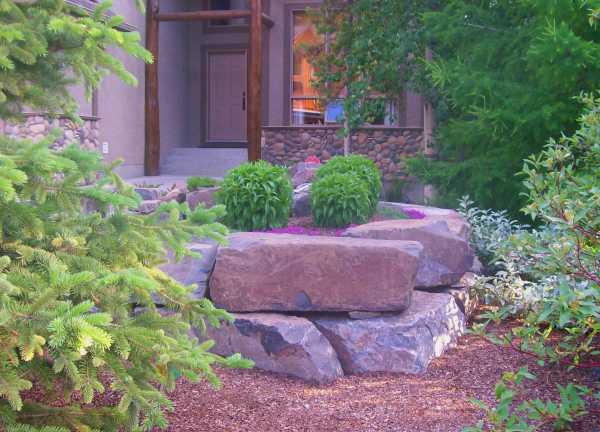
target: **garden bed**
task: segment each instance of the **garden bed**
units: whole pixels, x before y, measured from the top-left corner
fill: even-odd
[[[175,411],[169,415],[170,425],[168,431],[189,432],[212,431],[307,431],[332,432],[355,431],[458,432],[482,418],[482,412],[469,401],[475,398],[494,404],[494,385],[503,372],[513,370],[525,365],[539,378],[527,384],[527,397],[547,399],[555,395],[555,383],[584,383],[593,387],[593,378],[590,371],[567,371],[563,368],[550,371],[538,367],[532,357],[509,349],[494,346],[472,335],[461,337],[458,347],[449,351],[442,357],[434,360],[424,375],[380,374],[344,377],[327,386],[315,387],[301,381],[258,370],[218,370],[224,386],[216,391],[206,383],[193,384],[182,382],[171,396],[175,403]],[[583,422],[575,423],[573,430],[580,432],[595,432],[600,421],[600,415],[591,415]]]
[[[343,232],[348,228],[357,225],[352,225],[342,228],[325,228],[315,226],[312,216],[307,216],[303,217],[290,217],[288,223],[288,227],[277,228],[273,228],[265,232],[273,233],[318,236],[342,236]],[[368,222],[374,222],[386,220],[403,219],[423,219],[425,214],[415,209],[411,209],[402,211],[393,209],[382,208],[370,218]]]

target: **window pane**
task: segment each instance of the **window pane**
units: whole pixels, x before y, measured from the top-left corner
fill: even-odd
[[[292,99],[292,125],[324,124],[324,109],[319,99],[316,98],[312,99]]]
[[[316,27],[310,20],[305,12],[293,12],[293,19],[292,60],[292,97],[306,97],[317,96],[316,90],[312,87],[311,82],[314,76],[314,67],[309,63],[306,51],[308,47],[317,46],[323,44],[323,37],[318,34]]]

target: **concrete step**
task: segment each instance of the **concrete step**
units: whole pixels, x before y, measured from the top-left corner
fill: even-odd
[[[225,148],[221,149],[213,148],[173,148],[161,164],[161,174],[175,176],[198,176],[223,177],[227,171],[247,161],[247,150],[243,148]]]

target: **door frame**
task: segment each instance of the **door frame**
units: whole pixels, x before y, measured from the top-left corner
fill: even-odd
[[[211,148],[247,148],[247,140],[235,140],[213,141],[209,140],[210,90],[211,81],[210,80],[210,64],[209,59],[211,54],[228,53],[239,53],[243,54],[247,66],[247,59],[248,53],[247,45],[237,45],[232,44],[227,46],[209,46],[205,47],[202,57],[202,73],[205,81],[204,90],[204,95],[202,103],[201,121],[202,129],[202,141],[201,146]],[[244,81],[246,81],[246,90],[247,88],[247,74],[244,74]]]

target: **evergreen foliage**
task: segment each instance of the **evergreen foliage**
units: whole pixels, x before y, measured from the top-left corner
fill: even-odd
[[[129,211],[140,203],[137,194],[112,171],[119,163],[104,167],[99,155],[71,146],[60,152],[48,149],[58,136],[55,132],[42,141],[16,140],[0,135],[0,428],[10,432],[35,432],[147,430],[166,427],[164,412],[173,406],[163,391],[173,389],[178,375],[194,381],[203,378],[219,385],[211,366],[217,363],[234,367],[248,367],[250,363],[236,355],[226,359],[209,352],[212,341],[200,343],[189,336],[190,326],[203,330],[206,323],[218,326],[221,319],[231,319],[227,312],[214,308],[209,299],[192,300],[193,286],[183,286],[155,267],[166,260],[165,246],[171,248],[178,259],[191,253],[184,246],[194,237],[223,240],[227,229],[215,221],[225,213],[222,206],[191,211],[187,204],[163,203],[154,214],[142,217]],[[76,117],[76,106],[67,89],[68,84],[83,84],[90,93],[107,73],[114,73],[132,85],[136,80],[106,49],[116,48],[149,62],[150,54],[138,44],[139,34],[117,31],[124,18],[105,14],[111,3],[101,2],[91,15],[60,0],[0,1],[0,118],[17,117],[23,108]],[[119,398],[116,405],[91,404],[96,396],[109,389]],[[159,311],[153,302],[156,298],[167,307]]]
[[[596,25],[590,25],[588,12],[600,4],[597,0],[561,0],[549,2],[545,0],[484,2],[461,0],[448,2],[439,10],[425,13],[423,20],[427,33],[427,43],[434,49],[434,61],[428,65],[428,74],[438,95],[437,105],[440,123],[438,134],[442,161],[430,163],[421,159],[415,167],[422,177],[434,183],[447,198],[453,200],[466,192],[481,206],[508,210],[515,216],[524,203],[518,196],[524,189],[515,175],[525,157],[541,151],[548,137],[576,130],[575,120],[581,107],[573,97],[584,91],[593,91],[600,88],[600,32]]]
[[[321,93],[327,100],[338,96],[344,86],[348,94],[344,106],[350,130],[366,121],[370,113],[366,101],[375,94],[395,101],[401,98],[403,88],[408,87],[420,91],[435,106],[438,124],[436,140],[440,158],[435,161],[420,157],[410,161],[409,170],[422,180],[437,186],[440,204],[453,205],[459,197],[467,194],[482,208],[507,209],[513,217],[520,216],[522,184],[514,175],[525,157],[541,151],[548,137],[575,130],[575,119],[581,107],[572,97],[583,91],[593,91],[600,87],[600,32],[598,28],[600,0],[520,0],[483,1],[477,0],[423,1],[371,0],[326,0],[318,19],[320,32],[331,34],[327,50],[313,49],[313,61],[318,67],[316,80]]]
[[[145,61],[152,61],[151,55],[139,44],[140,38],[138,32],[122,32],[116,28],[125,21],[122,17],[115,15],[110,16],[106,13],[111,6],[111,1],[104,1],[98,4],[93,14],[89,15],[81,9],[68,5],[62,0],[17,1],[3,0],[0,6],[0,118],[19,116],[24,106],[52,114],[76,115],[77,105],[66,89],[68,85],[80,84],[85,86],[89,97],[92,90],[98,86],[102,78],[112,73],[131,85],[138,83],[135,77],[127,71],[120,61],[107,52],[107,48],[118,48],[128,54]]]
[[[172,390],[180,373],[192,381],[206,376],[215,386],[219,382],[210,365],[216,363],[232,366],[248,366],[239,356],[224,359],[209,352],[213,342],[199,344],[187,336],[191,326],[203,329],[206,321],[214,325],[230,317],[225,311],[214,308],[208,299],[192,300],[190,294],[194,287],[181,285],[155,267],[165,260],[165,244],[180,258],[191,253],[184,247],[193,236],[222,241],[227,229],[214,221],[224,213],[222,207],[191,212],[187,204],[163,203],[155,213],[147,217],[136,215],[128,210],[136,207],[139,199],[133,190],[112,172],[113,166],[104,167],[98,154],[83,151],[73,146],[59,153],[48,149],[52,136],[41,142],[17,141],[1,136],[0,141],[0,353],[0,422],[8,431],[19,430],[18,424],[63,427],[56,430],[114,430],[126,424],[128,430],[166,425],[162,410],[173,408],[161,389]],[[120,396],[118,406],[99,408],[89,405],[96,394],[104,392],[107,385]],[[26,391],[34,385],[44,389],[44,398],[29,399]],[[167,309],[159,311],[153,303],[157,296]],[[98,210],[81,212],[82,201]],[[52,406],[57,398],[65,401],[64,407]]]

